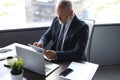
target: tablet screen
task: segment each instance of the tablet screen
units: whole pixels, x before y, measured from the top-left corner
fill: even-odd
[[[27,44],[35,50],[39,52],[44,53],[45,49],[35,46],[31,44]]]

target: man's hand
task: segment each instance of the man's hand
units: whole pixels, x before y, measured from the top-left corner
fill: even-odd
[[[38,47],[43,48],[45,46],[40,42],[34,42],[33,45]]]
[[[46,50],[44,53],[45,56],[49,59],[55,59],[56,57],[56,52],[52,50]]]

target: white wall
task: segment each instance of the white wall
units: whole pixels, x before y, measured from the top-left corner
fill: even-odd
[[[104,26],[100,27],[95,27],[95,30],[93,36],[91,51],[91,55],[90,60],[92,62],[104,65],[116,64],[120,64],[120,26]]]

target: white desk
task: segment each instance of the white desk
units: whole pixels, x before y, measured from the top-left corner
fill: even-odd
[[[6,59],[6,57],[11,56],[16,57],[16,54],[15,45],[17,45],[17,43],[14,43],[12,44],[2,48],[0,48],[0,50],[3,49],[10,49],[12,50],[4,53],[0,53],[0,61],[2,59]]]

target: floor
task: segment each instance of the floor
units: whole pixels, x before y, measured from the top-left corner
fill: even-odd
[[[120,65],[108,65],[110,66],[107,65],[105,66],[99,66],[98,70],[97,71],[92,80],[120,80]]]

